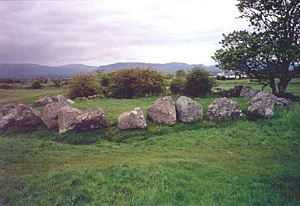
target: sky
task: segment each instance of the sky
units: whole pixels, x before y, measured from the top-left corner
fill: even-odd
[[[195,64],[213,65],[216,63],[211,58],[215,51],[222,46],[219,43],[223,33],[227,34],[235,30],[242,30],[247,28],[248,23],[244,20],[235,18],[240,15],[236,6],[237,0],[129,0],[109,0],[87,1],[0,1],[0,63],[32,63],[53,66],[58,66],[68,64],[84,64],[96,66],[120,62],[136,62],[157,63],[180,62]]]

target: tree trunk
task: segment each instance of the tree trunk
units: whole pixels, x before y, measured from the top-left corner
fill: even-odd
[[[289,81],[290,83],[290,78],[284,77],[280,77],[280,81],[277,86],[278,86],[279,95],[280,94],[284,94],[286,93],[286,89],[288,85]]]
[[[275,94],[277,93],[276,88],[275,79],[273,77],[269,77],[270,85],[271,90],[272,88],[272,94],[276,95]]]

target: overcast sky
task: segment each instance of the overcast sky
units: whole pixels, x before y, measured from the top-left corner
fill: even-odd
[[[222,38],[222,33],[228,33],[234,30],[239,30],[247,28],[247,21],[235,19],[239,14],[234,0],[104,0],[97,1],[0,1],[0,63],[33,63],[45,65],[61,65],[75,63],[94,65],[102,65],[119,62],[126,62],[135,61],[153,63],[183,62],[191,64],[201,63],[207,65],[216,64],[211,58],[216,49],[220,48],[219,42]]]

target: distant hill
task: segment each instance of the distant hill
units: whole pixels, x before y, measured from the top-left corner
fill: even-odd
[[[95,66],[91,66],[79,64],[72,64],[61,66],[46,66],[35,64],[0,64],[0,78],[22,78],[45,77],[69,77],[72,75],[82,73],[96,73],[96,70],[100,68],[104,70],[104,72],[109,72],[120,69],[127,68],[135,67],[146,68],[152,68],[162,72],[169,73],[175,73],[178,69],[188,70],[196,66],[200,66],[209,72],[216,73],[220,72],[221,70],[214,66],[206,66],[201,64],[193,65],[182,63],[176,63],[176,62],[164,64],[143,63],[137,62],[123,62],[114,64],[104,65],[99,67]]]
[[[0,78],[22,78],[43,77],[68,77],[74,74],[83,73],[89,73],[94,72],[97,67],[95,66],[90,66],[79,64],[73,64],[61,66],[53,67],[55,66],[44,66],[36,64],[0,64]]]
[[[149,63],[131,62],[119,62],[121,63],[117,63],[108,65],[100,66],[99,68],[104,70],[104,72],[108,72],[120,69],[127,68],[135,67],[146,68],[151,68],[156,69],[159,71],[167,73],[174,73],[178,70],[180,69],[187,70],[191,69],[196,66],[198,66],[202,67],[207,71],[213,73],[217,73],[221,71],[220,69],[215,66],[206,66],[202,64],[197,64],[193,65],[184,63],[172,62],[173,63],[159,64]]]

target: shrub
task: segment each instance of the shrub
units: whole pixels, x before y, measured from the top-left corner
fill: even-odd
[[[103,80],[102,85],[107,85],[107,94],[112,97],[117,98],[128,98],[143,97],[157,95],[162,94],[165,90],[165,77],[163,74],[151,69],[131,68],[127,68],[129,69],[124,69],[115,71],[108,74]]]
[[[210,78],[209,73],[204,70],[203,68],[199,67],[195,67],[188,73],[186,83],[185,91],[186,95],[193,97],[199,97],[207,95],[211,90],[214,84],[214,83],[213,79]]]
[[[96,75],[88,74],[78,74],[80,75],[76,75],[71,78],[68,83],[69,89],[69,96],[72,100],[73,99],[77,97],[86,97],[97,94],[98,88],[99,90],[99,85],[97,80],[97,76]]]
[[[31,88],[34,89],[39,89],[43,87],[40,81],[35,81],[31,83]]]
[[[170,86],[170,90],[172,94],[181,95],[183,95],[185,93],[186,81],[187,75],[185,71],[183,70],[178,70],[176,73],[175,77],[171,82]]]
[[[51,80],[54,84],[55,87],[60,87],[61,85],[62,80],[60,78],[56,78]]]

